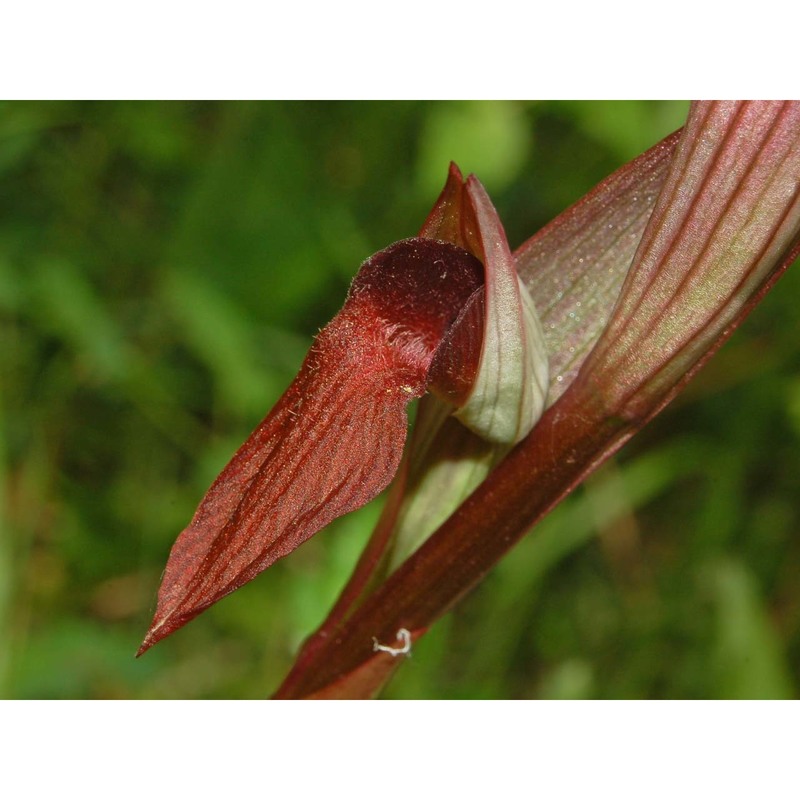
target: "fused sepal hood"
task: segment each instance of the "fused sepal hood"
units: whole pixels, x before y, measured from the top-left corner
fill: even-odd
[[[528,290],[519,277],[500,218],[482,184],[472,175],[465,182],[457,167],[452,163],[446,187],[419,235],[444,239],[463,246],[478,257],[486,266],[486,289],[471,298],[436,354],[431,371],[432,391],[457,407],[455,416],[485,441],[512,446],[525,437],[535,425],[545,408],[549,377],[549,367],[544,335],[538,315]]]

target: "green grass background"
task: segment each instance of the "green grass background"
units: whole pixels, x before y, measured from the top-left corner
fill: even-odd
[[[686,102],[107,103],[58,102],[0,104],[0,694],[7,698],[260,698],[275,689],[303,638],[320,622],[345,579],[379,511],[377,502],[339,522],[137,661],[132,657],[147,627],[168,550],[215,475],[292,379],[316,331],[336,313],[359,263],[373,252],[416,232],[441,188],[451,158],[483,179],[516,246],[613,170],[682,124]],[[421,641],[385,694],[395,698],[795,698],[800,684],[800,329],[795,301],[800,275],[792,270],[680,399],[521,543],[475,592]]]

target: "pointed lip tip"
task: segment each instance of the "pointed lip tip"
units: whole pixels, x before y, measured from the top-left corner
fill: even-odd
[[[148,633],[136,653],[135,656],[137,659],[150,649],[157,641]]]
[[[193,618],[194,614],[187,619],[185,615],[176,614],[174,609],[164,615],[157,613],[139,648],[136,653],[135,657],[139,658],[154,645],[173,633]]]
[[[156,624],[155,621],[146,634],[139,648],[136,653],[135,658],[139,658],[154,645],[171,632],[164,630],[164,620]]]

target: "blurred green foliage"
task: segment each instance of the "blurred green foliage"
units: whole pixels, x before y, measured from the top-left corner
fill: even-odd
[[[217,472],[290,382],[315,332],[336,313],[358,264],[374,251],[416,232],[435,198],[451,158],[483,179],[516,246],[609,173],[681,124],[688,105],[674,102],[354,103],[4,103],[0,113],[0,694],[15,698],[262,698],[277,686],[301,640],[320,622],[345,579],[378,514],[378,502],[339,522],[139,660],[132,657],[147,626],[168,550]],[[800,275],[792,270],[684,395],[533,532],[460,607],[423,638],[386,693],[394,698],[795,697],[800,679],[800,320],[794,306]]]

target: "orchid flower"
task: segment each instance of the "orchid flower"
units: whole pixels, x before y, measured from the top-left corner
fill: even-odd
[[[800,103],[693,103],[686,126],[610,177],[512,254],[494,207],[476,178],[463,179],[455,166],[419,237],[398,242],[364,262],[341,311],[318,336],[295,381],[217,479],[170,554],[153,623],[140,653],[285,555],[337,517],[371,500],[394,480],[381,519],[347,586],[321,628],[306,643],[277,697],[365,697],[377,693],[418,637],[483,577],[534,524],[660,410],[679,392],[800,252]],[[404,454],[407,403],[421,397],[414,430]]]
[[[444,191],[419,237],[400,241],[371,257],[360,267],[341,312],[321,331],[295,380],[267,417],[234,456],[207,493],[189,527],[179,537],[169,557],[153,624],[141,652],[289,553],[337,517],[365,504],[386,488],[400,466],[407,426],[406,405],[429,389],[445,399],[440,404],[491,445],[507,448],[524,438],[543,411],[548,375],[543,333],[530,296],[520,280],[497,214],[482,186],[474,177],[465,182],[454,165]]]

